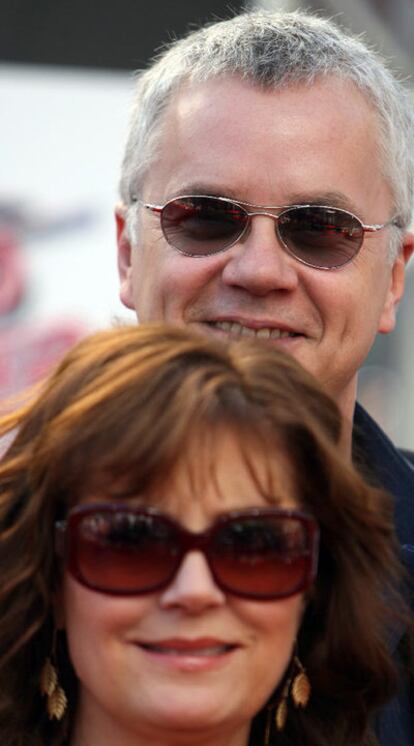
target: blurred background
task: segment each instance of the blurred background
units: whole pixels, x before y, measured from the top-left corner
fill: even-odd
[[[81,335],[119,319],[132,321],[134,316],[121,306],[118,297],[113,206],[117,198],[117,184],[133,84],[132,70],[144,67],[154,52],[165,42],[208,20],[224,19],[245,8],[289,9],[304,7],[329,16],[358,34],[363,34],[385,56],[414,95],[414,0],[265,0],[246,2],[211,0],[115,0],[0,0],[0,399],[34,381]],[[379,339],[360,376],[359,398],[399,445],[414,449],[414,347],[410,321],[414,313],[414,269],[408,272],[406,295],[400,309],[397,332]]]

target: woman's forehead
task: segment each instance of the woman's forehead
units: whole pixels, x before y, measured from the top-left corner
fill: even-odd
[[[246,507],[250,504],[279,504],[293,507],[299,503],[295,483],[293,466],[284,449],[277,444],[270,448],[254,437],[244,437],[228,429],[223,428],[213,433],[204,433],[190,439],[171,468],[164,471],[160,469],[142,490],[139,480],[139,474],[133,472],[110,479],[107,474],[95,473],[80,501],[87,502],[99,500],[126,501],[139,505],[154,505],[162,509],[172,510],[193,501],[221,506],[224,511]]]

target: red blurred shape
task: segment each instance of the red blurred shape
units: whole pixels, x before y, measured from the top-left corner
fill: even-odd
[[[26,327],[22,329],[16,328],[0,331],[0,399],[5,398],[26,388],[45,376],[59,361],[68,349],[74,345],[80,338],[86,334],[86,329],[77,322],[64,321],[43,329],[34,330]]]
[[[15,235],[9,230],[0,229],[0,315],[6,314],[14,310],[19,304],[23,296],[25,289],[25,277],[23,257]]]

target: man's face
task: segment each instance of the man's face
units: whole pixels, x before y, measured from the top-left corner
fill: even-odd
[[[161,232],[159,216],[138,207],[138,245],[129,246],[120,210],[118,217],[121,299],[127,307],[135,308],[140,322],[161,321],[190,326],[213,337],[253,335],[269,344],[280,344],[321,381],[350,416],[355,396],[356,375],[378,332],[391,332],[395,322],[395,309],[403,290],[404,264],[412,249],[412,237],[407,235],[404,250],[392,266],[388,261],[389,229],[365,235],[364,245],[355,260],[341,269],[326,271],[305,266],[284,251],[277,238],[274,220],[265,216],[253,217],[249,233],[225,252],[202,258],[184,256],[168,245]],[[168,108],[158,156],[147,177],[142,199],[160,205],[175,196],[193,194],[221,195],[261,206],[318,203],[346,207],[366,224],[382,223],[393,217],[391,193],[381,173],[377,145],[375,117],[367,102],[353,86],[335,79],[316,82],[312,87],[297,86],[278,91],[264,91],[236,78],[224,78],[184,89]]]

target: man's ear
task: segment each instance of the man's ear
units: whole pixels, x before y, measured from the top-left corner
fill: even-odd
[[[116,206],[115,212],[117,243],[117,260],[120,283],[120,290],[119,294],[122,302],[126,307],[135,310],[133,295],[132,276],[132,268],[131,255],[132,249],[126,228],[126,207],[121,203]]]
[[[392,331],[395,327],[398,307],[404,292],[406,266],[414,250],[414,233],[409,232],[405,234],[402,246],[393,264],[390,276],[390,281],[384,306],[379,323],[378,330],[381,333],[386,334]]]

